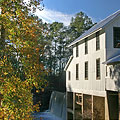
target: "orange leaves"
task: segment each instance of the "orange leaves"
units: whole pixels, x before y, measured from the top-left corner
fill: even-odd
[[[4,81],[3,77],[0,77],[0,82],[4,82]]]
[[[36,48],[36,52],[39,52],[40,49],[38,48]]]
[[[3,109],[1,107],[0,110],[0,119],[3,120],[4,120],[4,115],[5,117]]]
[[[39,112],[40,110],[39,109],[39,105],[40,103],[33,105],[33,111],[35,111]]]
[[[34,17],[28,15],[28,11],[26,7],[22,4],[20,0],[13,0],[7,1],[3,0],[3,4],[0,4],[0,7],[2,7],[2,15],[0,16],[2,19],[2,24],[4,25],[5,31],[6,39],[10,40],[11,43],[9,45],[5,46],[5,50],[4,48],[2,53],[0,50],[0,54],[2,58],[1,60],[0,58],[0,66],[1,70],[0,81],[0,90],[3,95],[2,106],[4,110],[5,111],[1,114],[5,114],[6,120],[9,116],[9,119],[20,120],[26,120],[31,119],[30,113],[35,110],[39,110],[39,105],[37,105],[33,106],[31,90],[33,86],[33,85],[38,88],[44,83],[45,85],[44,74],[45,74],[44,67],[41,63],[40,58],[40,52],[44,47],[44,45],[39,45],[39,39],[41,34],[41,28],[38,28],[39,24],[38,20]],[[38,4],[36,3],[32,2],[36,5]],[[5,55],[2,56],[3,52]],[[8,8],[5,6],[9,6]]]

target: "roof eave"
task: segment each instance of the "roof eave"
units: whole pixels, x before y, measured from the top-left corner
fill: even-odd
[[[116,56],[111,58],[102,63],[103,64],[110,65],[120,63],[120,55],[118,55]]]
[[[73,58],[73,54],[72,57],[71,55],[64,69],[64,71],[66,71]]]
[[[103,29],[104,28],[100,28],[91,33],[80,39],[74,42],[73,40],[73,43],[72,43],[68,45],[67,46],[68,49],[70,47],[82,40],[90,36],[99,31]]]

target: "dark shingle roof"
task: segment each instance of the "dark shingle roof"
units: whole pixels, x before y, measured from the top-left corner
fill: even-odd
[[[79,37],[71,43],[67,46],[69,47],[74,44],[76,43],[81,39],[94,32],[101,28],[104,28],[109,22],[115,18],[120,14],[120,10],[116,12],[106,18],[98,23],[92,27],[87,31],[84,33]]]

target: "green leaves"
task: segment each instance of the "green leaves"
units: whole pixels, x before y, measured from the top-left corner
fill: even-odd
[[[79,37],[83,32],[84,34],[84,30],[85,31],[92,27],[93,26],[93,22],[92,22],[91,18],[88,17],[85,13],[81,12],[80,12],[76,14],[75,18],[72,18],[70,25],[71,30],[74,31],[74,35],[72,35],[76,37],[75,38]]]
[[[0,109],[0,113],[2,110],[2,114],[4,117],[4,119],[24,120],[31,119],[31,113],[33,110],[33,108],[39,109],[38,108],[37,104],[36,107],[33,106],[31,90],[34,86],[39,89],[43,84],[48,84],[44,82],[47,81],[43,78],[46,74],[46,72],[43,65],[42,65],[41,61],[39,61],[41,53],[40,50],[44,49],[45,43],[41,44],[39,44],[40,40],[39,37],[42,33],[42,31],[40,27],[39,26],[39,21],[37,17],[31,16],[27,13],[29,13],[29,9],[26,5],[22,3],[22,0],[2,0],[0,6],[2,10],[2,14],[0,15],[1,23],[0,23],[3,27],[1,30],[1,36],[0,42],[2,40],[0,48],[0,91],[3,96],[2,102],[2,106]],[[29,0],[33,3],[29,3],[32,5],[35,5],[36,8],[39,3],[39,1],[35,0]],[[11,41],[7,44],[5,40]]]

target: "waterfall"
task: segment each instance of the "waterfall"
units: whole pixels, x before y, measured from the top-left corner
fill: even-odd
[[[41,120],[66,120],[66,94],[64,93],[59,92],[55,91],[53,91],[51,95],[50,101],[49,104],[49,109],[47,111],[39,113],[36,118],[39,118],[34,120],[37,120],[41,118],[43,119]]]
[[[66,119],[66,97],[65,93],[57,92],[58,91],[53,91],[51,95],[49,107],[50,112],[55,115],[63,119],[64,120]]]

